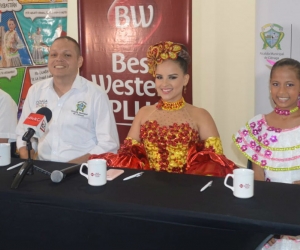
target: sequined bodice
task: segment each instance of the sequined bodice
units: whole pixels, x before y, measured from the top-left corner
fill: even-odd
[[[160,126],[157,121],[146,121],[141,127],[140,135],[141,141],[144,145],[148,158],[150,165],[150,167],[158,171],[178,172],[183,172],[184,168],[186,165],[187,154],[189,147],[200,140],[199,136],[198,131],[190,127],[189,123],[184,123],[180,124],[174,123],[173,125],[165,126]]]

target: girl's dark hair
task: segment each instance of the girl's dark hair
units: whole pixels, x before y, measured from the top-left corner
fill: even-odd
[[[275,63],[272,68],[270,74],[270,80],[272,77],[273,71],[280,67],[282,67],[286,66],[290,68],[295,71],[297,79],[300,80],[300,62],[297,61],[297,60],[290,58],[283,58]]]

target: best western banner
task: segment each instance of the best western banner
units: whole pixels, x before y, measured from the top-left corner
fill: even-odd
[[[256,39],[256,74],[255,105],[255,114],[266,114],[272,111],[273,107],[273,103],[269,96],[269,85],[270,69],[275,62],[283,58],[292,58],[300,61],[300,20],[299,16],[300,8],[300,1],[296,0],[263,0],[265,1],[257,0],[256,3]]]
[[[148,72],[148,67],[146,61],[146,52],[149,46],[161,41],[171,41],[181,43],[187,46],[192,56],[191,39],[191,0],[162,1],[158,0],[79,0],[79,39],[84,58],[84,62],[80,74],[88,79],[101,86],[108,94],[112,104],[117,124],[121,143],[127,134],[135,115],[141,107],[156,103],[159,99],[156,92],[154,79]],[[190,79],[185,97],[186,101],[192,102],[192,83]]]
[[[47,67],[49,47],[50,47],[55,38],[66,35],[67,15],[67,7],[66,0],[0,0],[0,88],[10,94],[19,107],[18,116],[22,110],[22,106],[30,86],[35,83],[44,79],[51,77]]]

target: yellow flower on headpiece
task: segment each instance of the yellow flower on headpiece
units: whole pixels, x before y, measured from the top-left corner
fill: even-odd
[[[176,60],[182,48],[179,44],[174,44],[173,42],[167,41],[166,42],[162,42],[149,47],[148,51],[147,52],[147,59],[148,59],[147,63],[149,67],[149,71],[147,71],[155,77],[155,69],[157,65],[162,63],[164,60],[171,59]]]

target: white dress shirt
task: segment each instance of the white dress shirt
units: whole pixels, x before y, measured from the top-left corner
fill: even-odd
[[[52,112],[52,118],[48,124],[48,130],[38,141],[38,159],[63,162],[67,162],[88,153],[93,154],[99,154],[109,152],[116,153],[119,147],[119,139],[114,116],[111,104],[106,93],[97,85],[80,76],[77,76],[70,90],[61,97],[58,96],[53,87],[53,78],[47,79],[41,82],[34,84],[29,90],[17,128],[17,144],[18,148],[27,145],[22,139],[23,134],[26,132],[23,123],[30,113],[35,113],[42,107],[48,107]],[[36,143],[33,142],[33,147],[36,151]]]
[[[0,89],[0,138],[7,139],[9,139],[9,141],[15,141],[16,137],[15,131],[17,124],[17,106],[15,102],[11,97],[10,95]]]

